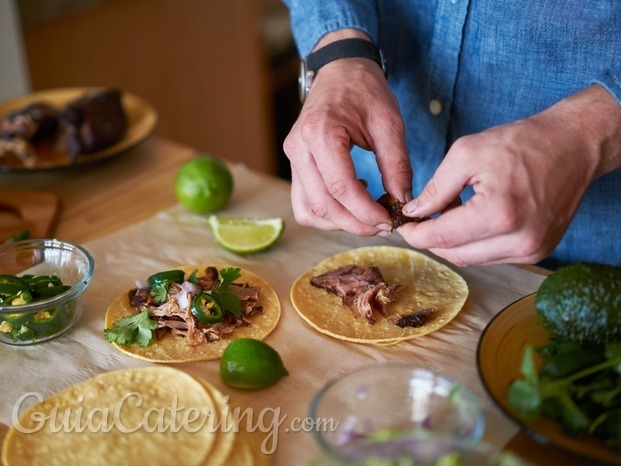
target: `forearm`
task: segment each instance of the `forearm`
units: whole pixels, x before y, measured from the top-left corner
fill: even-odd
[[[570,138],[574,138],[576,146],[582,149],[584,156],[589,158],[593,180],[621,167],[621,106],[610,92],[599,84],[595,84],[561,101],[533,118],[545,122],[550,131],[558,131]]]

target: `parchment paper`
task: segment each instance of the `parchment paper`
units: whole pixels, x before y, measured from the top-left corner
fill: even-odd
[[[266,409],[273,413],[279,410],[282,423],[278,431],[274,465],[298,465],[317,457],[320,452],[312,433],[287,431],[298,426],[293,420],[307,418],[312,397],[325,383],[341,374],[367,365],[389,363],[406,363],[435,370],[457,379],[473,391],[484,408],[486,420],[484,441],[501,446],[517,432],[517,428],[493,404],[486,394],[478,376],[475,357],[478,339],[487,322],[507,305],[537,289],[543,276],[512,266],[453,268],[465,278],[470,288],[470,296],[463,310],[448,326],[428,336],[389,347],[368,346],[339,341],[316,332],[298,317],[289,300],[290,286],[298,276],[323,259],[336,253],[360,246],[377,245],[407,246],[397,233],[391,239],[358,237],[342,232],[324,232],[299,226],[292,216],[288,183],[254,173],[241,165],[234,168],[235,190],[231,202],[222,215],[241,216],[284,217],[286,224],[285,233],[272,250],[253,256],[239,256],[224,250],[214,241],[205,216],[192,214],[179,205],[160,212],[153,217],[107,236],[83,245],[95,258],[95,270],[81,320],[70,333],[54,341],[27,347],[0,346],[0,422],[11,425],[19,399],[32,391],[46,396],[103,372],[147,364],[120,353],[103,338],[104,316],[108,305],[116,295],[152,273],[184,264],[209,263],[238,265],[257,273],[269,282],[277,292],[282,305],[282,316],[279,326],[265,341],[279,352],[290,375],[271,388],[259,391],[245,391],[228,388],[220,382],[218,361],[173,365],[178,368],[208,380],[234,401],[250,407],[257,415]]]

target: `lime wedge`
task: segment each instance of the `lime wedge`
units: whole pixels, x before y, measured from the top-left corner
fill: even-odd
[[[226,249],[239,254],[249,254],[264,251],[272,247],[284,231],[285,224],[282,218],[249,218],[227,217],[212,215],[208,220],[216,241]]]

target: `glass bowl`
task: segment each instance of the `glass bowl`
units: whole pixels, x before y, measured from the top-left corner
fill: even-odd
[[[474,444],[464,443],[455,439],[436,437],[428,438],[413,438],[405,445],[403,450],[393,448],[391,452],[385,451],[381,454],[376,453],[365,456],[359,455],[357,460],[345,460],[333,457],[324,456],[312,461],[312,466],[434,466],[533,466],[521,457],[509,451],[499,449],[483,443]]]
[[[484,418],[478,402],[472,393],[460,383],[445,376],[426,369],[406,366],[371,366],[342,376],[328,383],[318,392],[312,402],[309,415],[312,419],[321,421],[324,428],[313,430],[318,442],[325,454],[346,463],[374,456],[389,457],[397,452],[409,450],[432,438],[457,441],[465,445],[474,445],[480,441],[484,428]]]
[[[85,292],[91,280],[94,267],[94,261],[88,252],[80,246],[52,239],[34,239],[21,241],[0,246],[0,291],[5,291],[0,296],[0,342],[15,345],[28,345],[50,340],[68,332],[81,317]],[[33,300],[21,299],[22,293],[10,296],[7,288],[12,290],[16,283],[7,283],[15,280],[13,276],[19,277],[22,281],[16,280],[18,288],[24,288]],[[18,299],[8,300],[17,295]],[[27,287],[22,287],[22,283],[26,283]]]

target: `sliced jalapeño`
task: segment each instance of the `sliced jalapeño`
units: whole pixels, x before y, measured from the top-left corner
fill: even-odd
[[[147,281],[150,287],[152,287],[157,284],[166,281],[169,283],[175,282],[179,283],[183,283],[185,274],[182,270],[170,270],[156,273],[148,277]]]
[[[62,328],[61,310],[57,307],[50,310],[36,313],[30,320],[27,325],[27,326],[33,330],[37,337],[45,337],[59,332]]]
[[[191,311],[195,318],[204,324],[214,324],[221,321],[224,313],[220,306],[211,294],[203,292],[194,297],[191,306]]]
[[[25,325],[20,326],[22,327],[14,327],[11,331],[11,336],[14,341],[26,341],[35,340],[35,334],[33,330]]]

